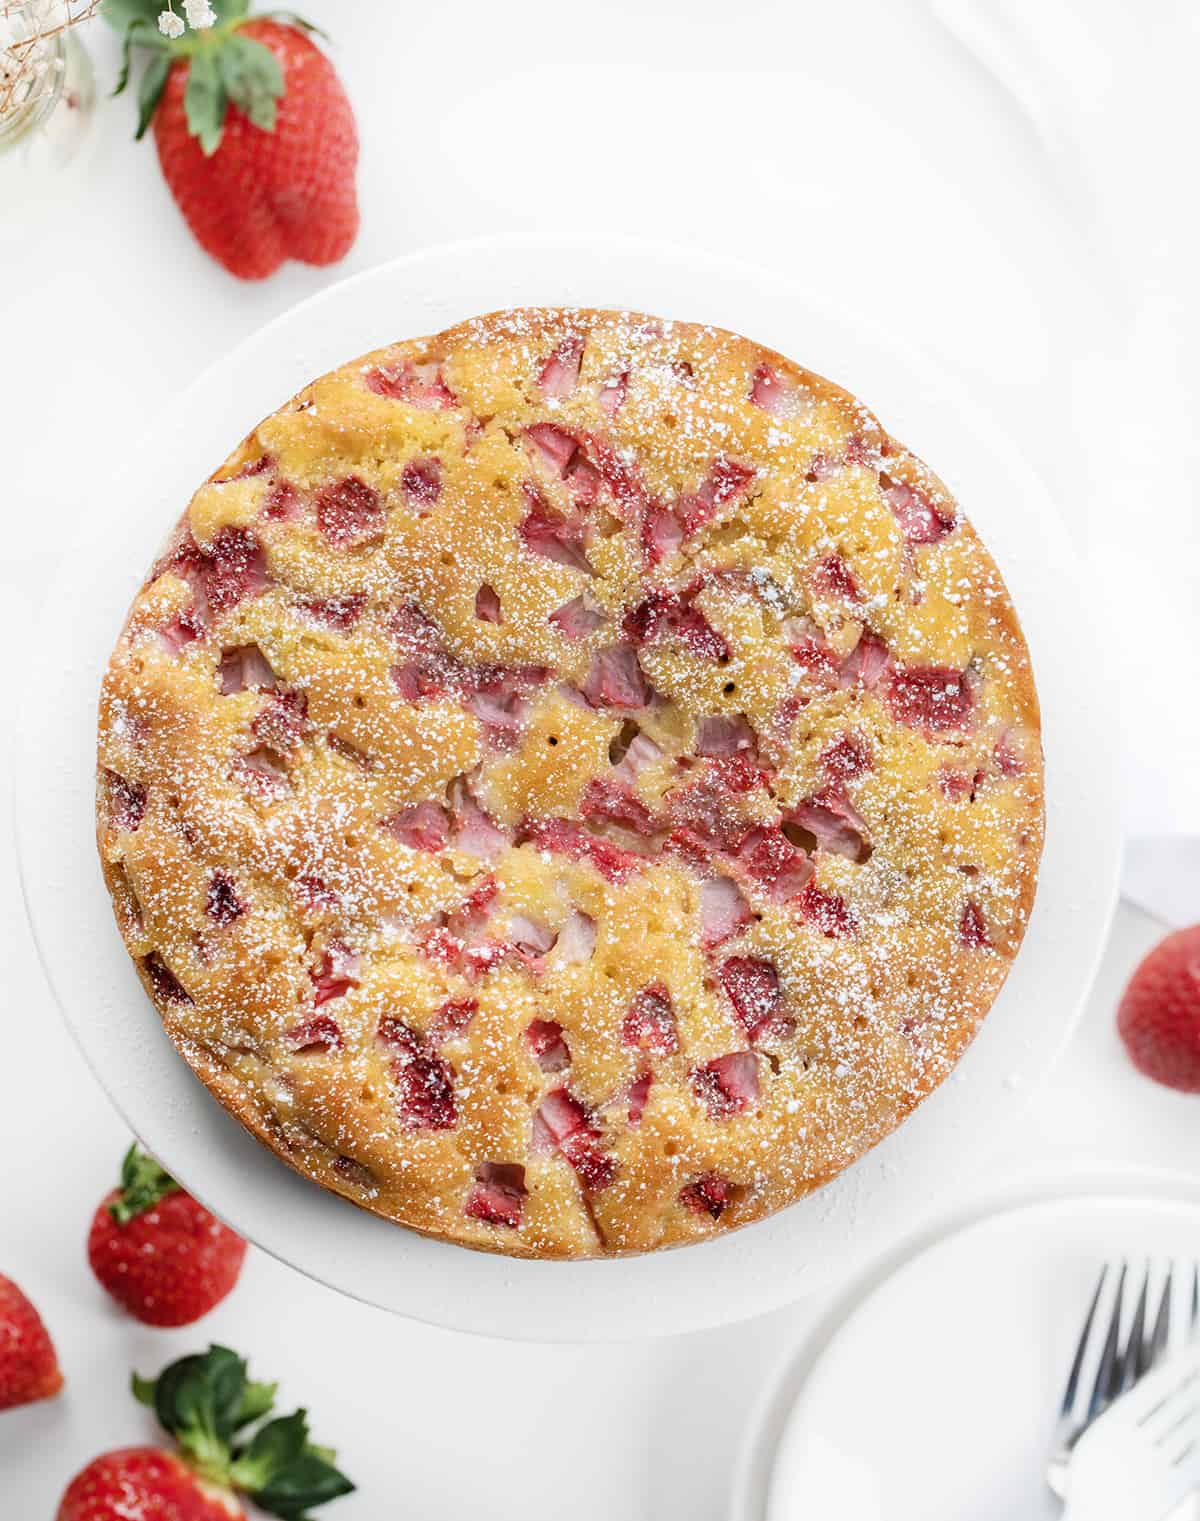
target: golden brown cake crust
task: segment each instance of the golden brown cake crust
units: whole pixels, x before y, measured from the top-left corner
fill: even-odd
[[[200,489],[132,607],[102,686],[97,840],[125,943],[174,1043],[221,1103],[293,1168],[358,1204],[425,1234],[513,1255],[563,1258],[639,1252],[700,1239],[763,1217],[826,1182],[887,1134],[948,1074],[991,1005],[1019,946],[1033,899],[1044,824],[1039,716],[1028,654],[1000,574],[943,485],[849,395],[770,350],[720,330],[616,311],[505,311],[369,354],[317,380],[258,427]]]

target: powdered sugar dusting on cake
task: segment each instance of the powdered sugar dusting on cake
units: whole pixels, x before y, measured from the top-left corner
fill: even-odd
[[[1020,943],[1033,892],[1043,824],[1038,719],[1027,654],[1001,579],[944,486],[846,393],[741,337],[632,313],[522,310],[475,319],[435,338],[392,346],[322,378],[262,425],[200,490],[134,606],[106,677],[101,714],[97,828],[121,931],[171,1035],[223,1102],[292,1164],[326,1186],[412,1228],[497,1252],[563,1257],[649,1250],[737,1227],[821,1185],[879,1140],[947,1074],[988,1008]]]

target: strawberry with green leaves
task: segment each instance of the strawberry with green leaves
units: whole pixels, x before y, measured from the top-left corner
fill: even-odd
[[[162,1427],[176,1439],[177,1450],[143,1446],[112,1451],[93,1460],[70,1482],[57,1511],[57,1521],[230,1521],[246,1515],[237,1495],[248,1494],[259,1509],[287,1521],[308,1521],[311,1508],[352,1492],[355,1486],[335,1467],[333,1451],[310,1442],[305,1410],[266,1420],[274,1405],[275,1386],[250,1381],[245,1361],[230,1349],[212,1345],[205,1354],[188,1356],[168,1366],[155,1381],[133,1376],[134,1397],[153,1409]]]
[[[360,225],[355,186],[358,140],[352,109],[330,60],[311,40],[312,27],[295,17],[247,17],[249,0],[211,0],[212,25],[168,36],[157,25],[165,0],[103,0],[102,13],[123,38],[124,62],[116,93],[127,87],[134,48],[150,54],[140,80],[138,138],[153,124],[160,165],[173,195],[200,244],[232,273],[244,279],[264,279],[290,258],[316,265],[335,263],[350,249]]]
[[[124,1157],[120,1185],[102,1201],[93,1218],[88,1239],[88,1261],[101,1284],[131,1315],[145,1323],[158,1326],[181,1326],[197,1320],[225,1298],[237,1282],[246,1252],[246,1242],[179,1187],[154,1159],[134,1147]]]

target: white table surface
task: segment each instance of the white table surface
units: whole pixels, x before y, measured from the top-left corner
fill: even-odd
[[[422,244],[492,231],[605,227],[733,251],[802,276],[933,352],[1018,437],[1059,498],[1085,553],[1111,540],[1112,519],[1078,488],[1077,452],[1062,448],[1085,359],[1114,340],[1097,315],[1105,286],[1055,164],[1017,111],[918,0],[818,5],[745,0],[734,9],[705,0],[613,0],[601,9],[535,0],[516,9],[467,0],[451,8],[314,0],[305,11],[330,29],[361,126],[363,234],[335,272],[291,266],[264,286],[240,286],[199,253],[172,207],[149,146],[130,143],[131,102],[103,103],[87,156],[37,195],[6,187],[0,206],[0,514],[0,632],[15,663],[55,555],[89,507],[89,493],[190,375],[262,322],[329,280]],[[82,1237],[128,1138],[64,1032],[35,963],[7,840],[0,862],[0,940],[5,994],[0,1015],[0,1267],[26,1284],[55,1330],[70,1385],[65,1399],[0,1418],[0,1511],[25,1518],[49,1516],[68,1475],[98,1451],[142,1438],[149,1428],[122,1390],[129,1365],[148,1371],[213,1337],[247,1351],[258,1375],[282,1379],[283,1397],[307,1402],[319,1437],[336,1442],[362,1491],[329,1512],[351,1521],[397,1514],[488,1518],[724,1516],[733,1457],[753,1402],[777,1359],[828,1306],[815,1302],[717,1333],[626,1348],[542,1348],[464,1338],[395,1320],[339,1298],[257,1254],[233,1297],[198,1328],[169,1334],[137,1327],[113,1313],[85,1266]],[[1085,1022],[1056,1072],[968,1198],[945,1199],[947,1215],[1068,1165],[1134,1162],[1177,1168],[1194,1155],[1200,1107],[1140,1080],[1125,1063],[1111,1024],[1120,981],[1157,932],[1145,918],[1123,910]],[[112,79],[114,48],[93,32],[102,83]]]

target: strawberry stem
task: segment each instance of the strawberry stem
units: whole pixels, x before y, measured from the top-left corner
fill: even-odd
[[[124,1226],[136,1217],[154,1207],[166,1194],[178,1190],[179,1185],[153,1158],[140,1151],[135,1141],[123,1159],[118,1195],[109,1206],[109,1212],[118,1225]]]

